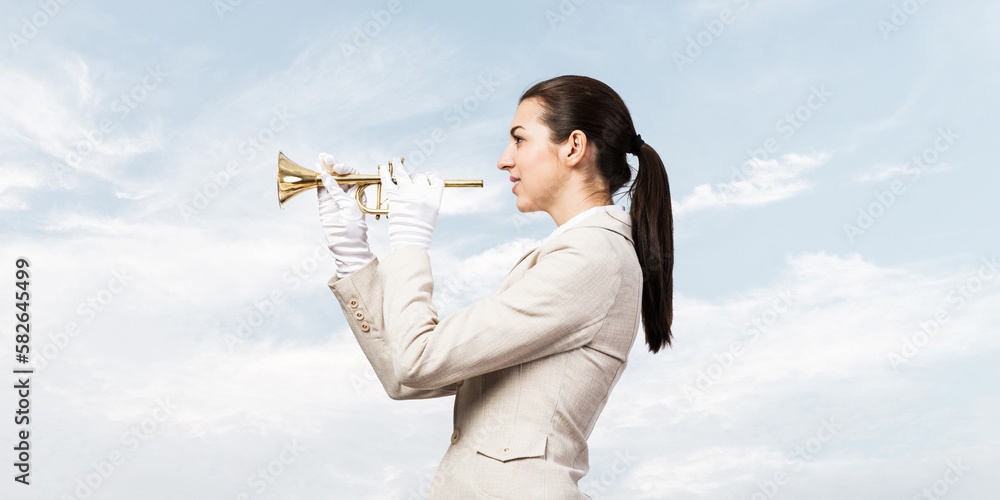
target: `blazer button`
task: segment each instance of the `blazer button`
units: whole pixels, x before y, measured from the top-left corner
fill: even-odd
[[[355,298],[351,298],[349,301],[349,306],[352,308],[357,308],[359,304],[358,300]]]
[[[503,447],[501,450],[502,454],[506,455],[511,453],[511,448],[509,447]]]
[[[360,310],[359,310],[355,312],[355,316],[357,320],[364,320],[365,318],[364,312]]]
[[[456,445],[460,438],[460,433],[459,429],[455,429],[451,437],[451,443]]]
[[[360,324],[360,328],[363,332],[367,332],[370,330],[370,326],[367,322],[363,321]]]

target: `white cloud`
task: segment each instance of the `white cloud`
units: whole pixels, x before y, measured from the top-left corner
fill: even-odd
[[[873,119],[857,128],[848,138],[843,148],[847,151],[854,151],[861,144],[881,136],[887,132],[895,131],[902,125],[906,124],[908,119],[911,119],[914,107],[927,93],[935,75],[936,71],[932,70],[922,74],[919,78],[909,82],[907,90],[902,100],[891,114]],[[899,96],[894,94],[890,99],[886,99],[886,103],[898,102]]]
[[[23,198],[24,190],[38,188],[45,184],[46,180],[44,176],[48,171],[42,172],[28,168],[24,168],[17,164],[8,164],[4,163],[0,177],[0,211],[13,211],[26,210],[29,205]]]
[[[734,206],[758,206],[786,199],[802,193],[816,184],[801,178],[803,174],[826,163],[830,158],[831,154],[822,154],[814,156],[794,154],[785,154],[780,159],[760,160],[754,159],[745,163],[740,172],[734,172],[733,179],[729,182],[714,185],[704,184],[696,186],[692,193],[673,205],[673,214],[678,215],[690,213],[711,208]]]
[[[950,165],[944,163],[923,169],[909,164],[895,165],[878,165],[872,168],[873,173],[864,172],[854,174],[853,179],[859,183],[878,182],[899,177],[919,175],[930,173],[937,173],[950,171],[954,168]]]
[[[47,178],[45,183],[21,183],[17,186],[27,191],[37,189],[45,185],[65,188],[77,182],[64,178],[64,174],[94,176],[112,185],[128,182],[123,174],[129,160],[141,154],[158,149],[163,143],[163,124],[160,118],[152,117],[145,126],[136,126],[137,118],[118,116],[112,102],[118,97],[101,86],[96,88],[88,63],[71,54],[57,75],[47,77],[13,68],[6,68],[0,76],[0,136],[4,137],[1,150],[17,154],[20,161],[32,165],[43,165],[42,176],[53,176],[53,166],[58,165],[60,179]],[[21,194],[8,194],[0,199],[0,208],[26,210],[30,206]]]
[[[436,272],[435,278],[439,285],[435,287],[434,301],[440,314],[444,315],[493,294],[521,256],[538,246],[541,241],[525,238],[518,238],[466,258],[455,258],[451,256],[436,259],[432,266],[440,271]]]
[[[123,447],[117,436],[150,415],[157,398],[169,398],[179,409],[129,459],[114,482],[122,486],[163,474],[158,466],[210,445],[219,449],[211,466],[231,484],[242,484],[250,473],[271,461],[285,439],[297,439],[309,449],[274,489],[309,499],[319,491],[303,480],[335,466],[337,481],[359,497],[407,493],[420,486],[446,448],[453,401],[391,402],[369,371],[320,270],[313,269],[302,286],[289,291],[278,277],[294,260],[272,261],[271,256],[299,249],[297,260],[310,248],[279,249],[266,240],[240,240],[163,226],[140,226],[82,216],[49,228],[66,234],[72,227],[81,234],[47,250],[14,242],[45,265],[35,283],[40,332],[35,346],[45,346],[69,318],[85,323],[73,308],[106,282],[116,255],[125,255],[136,279],[39,374],[59,398],[41,401],[52,414],[79,416],[60,420],[56,438],[67,455],[54,457],[46,464],[66,479],[48,488],[63,492],[109,450]],[[921,422],[904,418],[935,397],[922,394],[920,372],[996,350],[999,341],[988,332],[1000,319],[992,305],[1000,296],[1000,279],[989,279],[959,307],[946,301],[949,294],[986,267],[978,262],[950,272],[903,266],[881,267],[854,254],[807,253],[790,258],[784,272],[766,286],[716,300],[698,300],[677,292],[675,304],[675,347],[655,356],[647,354],[640,335],[627,368],[591,438],[591,488],[602,472],[622,470],[613,462],[620,452],[636,459],[608,485],[607,496],[634,498],[747,496],[774,471],[787,471],[797,484],[810,484],[816,469],[854,470],[857,458],[853,442],[863,442],[883,467],[901,470],[948,453],[926,439],[910,457],[892,457],[868,428],[915,432]],[[525,238],[508,242],[466,258],[438,253],[436,300],[451,299],[455,308],[492,293],[516,260],[538,242]],[[950,308],[951,320],[899,370],[891,368],[886,354],[897,351],[942,307]],[[255,302],[277,286],[289,296],[230,353],[222,339],[237,332],[238,321],[248,319]],[[843,426],[798,472],[789,454],[815,437],[827,418]],[[874,487],[883,494],[921,483],[922,476],[915,472]],[[77,444],[70,437],[83,432],[104,443],[98,446]],[[196,481],[193,467],[185,476],[202,492],[222,486]],[[946,433],[957,423],[946,414],[933,420]],[[690,402],[683,387],[695,387],[702,393]],[[743,342],[741,354],[729,357],[732,342]],[[366,451],[361,458],[347,451],[363,444]],[[209,467],[208,459],[188,457],[194,465]],[[175,496],[188,486],[178,483],[169,489]],[[747,324],[760,330],[755,339],[746,333]],[[699,374],[707,374],[710,384],[699,386]],[[996,400],[981,410],[996,413]],[[91,271],[73,270],[84,261]],[[791,304],[778,302],[783,293]]]
[[[991,304],[1000,300],[1000,278],[982,261],[972,261],[956,271],[928,271],[923,265],[882,267],[855,255],[808,253],[789,258],[787,268],[773,283],[726,300],[707,302],[680,295],[675,296],[675,347],[662,354],[650,355],[638,339],[627,368],[592,437],[592,470],[612,469],[615,453],[627,451],[638,459],[627,472],[618,476],[608,496],[626,498],[747,498],[777,471],[790,477],[789,489],[812,491],[818,487],[817,470],[831,477],[853,477],[858,460],[873,460],[872,470],[914,471],[870,483],[872,497],[886,498],[923,483],[919,464],[942,462],[948,457],[979,457],[983,464],[999,462],[997,456],[975,451],[987,434],[997,437],[996,430],[954,436],[948,443],[916,437],[908,441],[910,453],[898,456],[885,432],[918,437],[927,424],[936,426],[935,435],[947,435],[967,428],[965,409],[943,406],[926,384],[928,373],[985,362],[1000,346],[992,332],[1000,314]],[[903,354],[907,342],[921,345],[897,368],[892,368],[889,353]],[[833,483],[828,498],[848,498],[853,485]],[[997,412],[1000,401],[991,398],[980,411]],[[950,318],[936,327],[931,324],[940,309]],[[923,323],[938,333],[926,339],[920,334]],[[798,449],[810,446],[816,451],[796,459]],[[934,416],[925,415],[924,407],[941,408]],[[837,428],[833,435],[823,430],[825,421]],[[779,299],[783,293],[791,297],[790,306]],[[739,341],[738,355],[731,347]],[[970,489],[986,487],[982,481]]]
[[[8,141],[16,141],[20,144],[39,149],[57,158],[62,158],[69,152],[68,145],[71,139],[81,138],[85,131],[79,111],[72,102],[87,98],[87,87],[79,81],[86,76],[86,71],[74,71],[78,66],[67,64],[69,82],[53,83],[30,75],[15,68],[6,68],[0,77],[0,134]]]
[[[440,215],[465,215],[497,212],[503,210],[506,203],[513,203],[513,194],[509,199],[506,195],[509,191],[508,186],[500,186],[498,180],[486,179],[482,188],[447,188],[444,193],[440,210]]]
[[[242,53],[234,48],[263,11],[247,4],[220,26],[210,8],[202,12],[217,35],[197,46],[128,30],[135,19],[84,9],[66,9],[31,45],[38,59],[6,58],[0,86],[0,149],[17,163],[2,163],[0,206],[18,230],[0,233],[0,263],[24,254],[32,258],[32,315],[36,356],[52,348],[57,355],[32,379],[33,485],[29,494],[5,481],[0,497],[62,498],[113,451],[125,451],[125,460],[94,496],[110,498],[268,498],[410,498],[426,487],[451,433],[452,399],[398,402],[384,396],[325,282],[333,271],[309,193],[279,212],[273,185],[278,148],[308,167],[322,150],[367,170],[395,155],[409,155],[440,126],[449,136],[419,167],[449,178],[483,178],[485,189],[448,189],[441,215],[505,213],[513,199],[505,176],[494,165],[521,86],[549,75],[556,59],[614,83],[629,103],[677,91],[673,66],[637,79],[609,71],[595,51],[613,56],[617,49],[568,24],[540,39],[530,29],[546,24],[541,11],[510,32],[511,50],[494,52],[469,43],[484,32],[439,30],[440,26],[477,27],[423,8],[408,11],[350,61],[340,51],[355,25],[338,19],[370,21],[369,9],[311,7],[323,28],[297,33],[330,33],[312,43],[298,35],[282,39],[274,52]],[[989,497],[999,431],[990,419],[1000,408],[985,381],[995,380],[997,279],[972,292],[979,263],[884,265],[855,254],[808,252],[794,255],[774,282],[719,298],[697,298],[676,290],[675,347],[652,357],[640,339],[591,439],[591,472],[581,485],[607,498],[747,498],[776,471],[792,471],[778,495],[787,498],[908,498],[940,475],[948,458],[966,458],[975,468],[960,486],[968,497]],[[492,293],[519,257],[538,243],[521,228],[533,214],[487,219],[496,232],[486,241],[436,239],[432,256],[442,314]],[[751,164],[743,177],[697,187],[675,206],[675,213],[768,204],[806,193],[816,185],[805,175],[828,161],[830,155],[791,155]],[[171,77],[124,127],[105,137],[76,172],[55,183],[47,170],[73,152],[104,116],[116,118],[110,103],[138,80],[149,56],[162,60]],[[843,88],[877,92],[853,96],[890,103],[889,94],[904,95],[887,118],[859,127],[850,123],[855,106],[840,107],[831,130],[860,130],[836,143],[927,123],[911,116],[930,85],[901,87],[886,79],[843,81]],[[678,39],[697,33],[728,4],[721,0],[677,6],[689,20],[674,34],[607,9],[584,16],[654,35],[647,47],[679,48]],[[744,70],[736,80],[764,95],[782,88],[777,80],[826,78],[823,73],[780,64]],[[443,112],[474,95],[480,71],[493,70],[504,84],[455,129]],[[247,481],[276,460],[286,441],[296,439],[306,449],[260,494]],[[134,452],[121,435],[143,425],[166,397],[178,407]],[[827,418],[843,427],[797,470],[788,456],[817,436]],[[944,307],[950,318],[897,369],[887,357],[921,341],[921,325]],[[267,132],[274,109],[286,108],[295,117],[249,158],[240,143]],[[932,119],[978,126],[952,94],[941,92]],[[870,183],[908,174],[902,167],[880,165],[854,179]],[[98,31],[112,34],[100,48],[57,45],[66,33],[82,41]],[[705,92],[685,96],[677,111],[704,118]],[[384,223],[369,220],[372,251],[384,255],[388,248]],[[215,186],[206,208],[185,219],[177,209]],[[683,391],[704,373],[709,383],[692,402]],[[770,320],[769,310],[786,290],[793,304]],[[116,273],[135,276],[121,292],[109,291]],[[743,329],[754,319],[768,323],[753,342]],[[232,161],[241,169],[221,187],[214,183]],[[738,111],[767,114],[770,110],[741,99]],[[738,21],[747,37],[764,15]],[[229,352],[225,341],[242,330],[249,334]],[[73,321],[81,328],[71,339],[58,336]],[[13,345],[11,329],[0,329],[0,344]],[[886,46],[908,62],[905,43]],[[0,440],[17,435],[7,418]],[[753,7],[779,10],[785,2],[766,2]],[[734,140],[756,143],[752,128]],[[849,59],[861,69],[881,61]],[[743,341],[742,355],[729,352],[733,341]],[[0,392],[5,407],[13,407],[9,390]],[[981,105],[988,93],[965,93]],[[4,300],[0,307],[9,319],[12,305]],[[932,80],[950,72],[923,71]],[[621,471],[620,456],[635,457]]]

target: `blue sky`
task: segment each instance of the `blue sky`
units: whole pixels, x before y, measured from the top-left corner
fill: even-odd
[[[584,74],[607,82],[623,97],[643,138],[659,152],[669,173],[676,228],[674,348],[652,356],[640,341],[590,439],[591,472],[580,484],[594,499],[914,498],[926,491],[950,498],[994,498],[1000,489],[992,471],[1000,465],[997,391],[998,253],[995,151],[1000,81],[1000,7],[995,2],[734,0],[658,2],[547,1],[490,3],[400,2],[53,2],[0,3],[0,261],[9,277],[19,256],[30,258],[32,274],[32,487],[0,480],[3,498],[245,498],[421,498],[449,442],[452,400],[391,402],[376,381],[325,282],[334,272],[310,192],[277,209],[275,175],[277,151],[310,168],[324,151],[365,171],[402,154],[413,171],[435,170],[447,178],[484,179],[483,190],[447,190],[431,250],[439,309],[443,315],[490,295],[519,257],[556,228],[550,216],[517,212],[506,175],[495,168],[521,91],[538,81],[562,74]],[[13,302],[0,300],[5,366],[13,367]],[[374,254],[388,254],[384,221],[368,220]],[[18,427],[4,417],[0,439],[10,454]],[[17,401],[11,389],[0,391],[3,412],[9,415]]]

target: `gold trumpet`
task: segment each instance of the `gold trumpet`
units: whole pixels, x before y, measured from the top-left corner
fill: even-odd
[[[296,164],[279,151],[278,162],[278,178],[277,182],[279,205],[281,209],[287,200],[306,190],[317,188],[322,184],[321,174]],[[381,163],[378,167],[379,174],[373,175],[360,174],[334,175],[333,179],[339,184],[359,184],[355,195],[358,206],[362,212],[375,215],[377,221],[381,215],[388,215],[388,209],[382,209],[383,203],[381,192]],[[444,180],[444,187],[483,187],[483,180]],[[363,192],[374,184],[377,188],[376,206],[373,210],[362,201]],[[390,178],[395,182],[391,160],[388,164]],[[399,157],[402,166],[403,157]]]

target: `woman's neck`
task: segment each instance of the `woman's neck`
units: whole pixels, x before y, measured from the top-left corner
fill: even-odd
[[[575,216],[588,210],[595,207],[614,204],[610,198],[600,199],[596,197],[578,199],[572,203],[565,203],[561,206],[547,211],[555,222],[557,226],[561,226]]]

